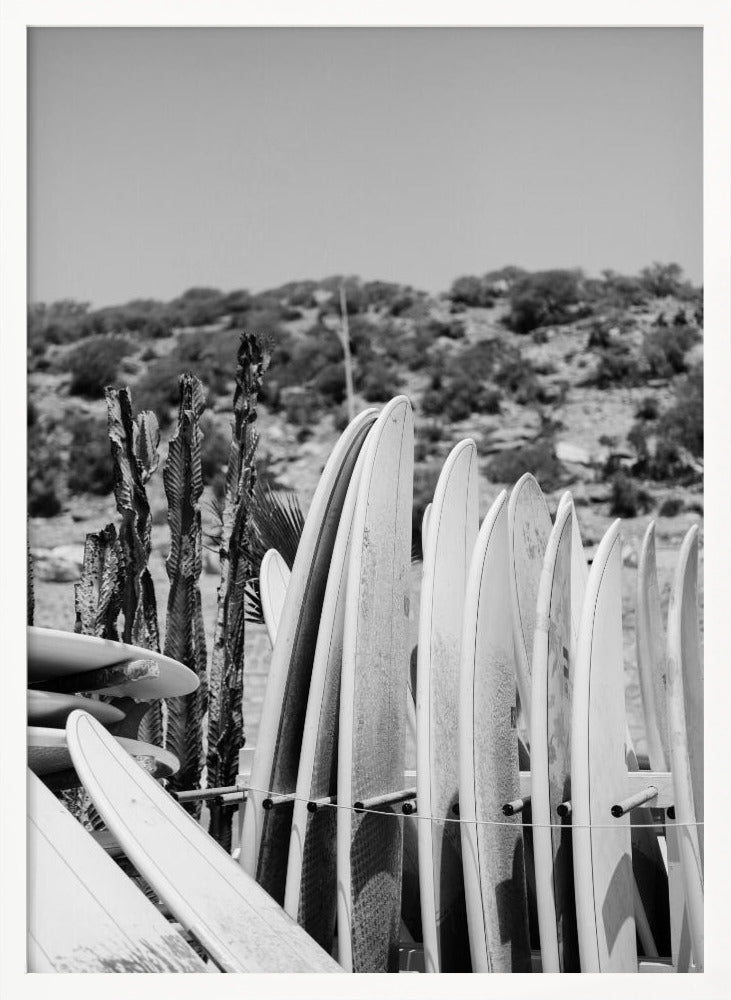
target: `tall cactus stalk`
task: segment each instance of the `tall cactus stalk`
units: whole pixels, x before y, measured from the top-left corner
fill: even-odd
[[[165,564],[170,583],[166,617],[165,654],[187,665],[200,678],[200,687],[190,695],[167,699],[166,748],[180,760],[180,770],[169,780],[168,787],[175,791],[199,788],[203,762],[202,723],[207,701],[206,648],[199,583],[202,566],[202,537],[200,499],[203,489],[201,466],[201,433],[199,419],[206,404],[201,382],[189,373],[180,376],[181,398],[176,432],[170,443],[163,477],[168,504],[168,519],[171,537],[171,549]],[[197,819],[200,815],[200,803],[190,803],[188,809]]]
[[[112,452],[115,501],[122,520],[119,535],[124,561],[125,576],[122,603],[124,618],[123,641],[158,651],[160,647],[156,605],[153,582],[147,565],[151,550],[151,516],[145,485],[157,467],[160,435],[157,419],[151,411],[144,411],[134,421],[129,390],[108,388],[106,394],[108,417],[108,430]],[[162,710],[159,702],[154,702],[140,723],[139,738],[159,746],[163,741]]]
[[[232,437],[226,481],[220,549],[221,580],[218,590],[218,607],[211,666],[209,705],[207,767],[207,787],[219,787],[233,784],[237,771],[239,750],[245,742],[242,706],[245,626],[245,591],[249,568],[249,522],[251,499],[255,483],[254,454],[258,443],[254,425],[256,418],[256,405],[265,367],[261,344],[255,335],[243,332],[238,349]],[[226,850],[231,848],[231,813],[215,806],[211,813],[210,832]]]

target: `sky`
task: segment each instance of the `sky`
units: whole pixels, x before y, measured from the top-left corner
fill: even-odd
[[[142,297],[170,299],[193,285],[257,291],[292,280],[344,273],[407,283],[434,292],[446,290],[455,278],[514,264],[527,268],[580,267],[592,275],[606,268],[632,274],[655,261],[679,263],[693,282],[702,282],[702,30],[695,28],[363,28],[357,29],[236,28],[36,28],[29,31],[29,300],[74,298],[100,306]]]

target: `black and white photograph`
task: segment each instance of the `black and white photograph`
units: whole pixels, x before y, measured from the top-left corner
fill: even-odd
[[[567,3],[513,18],[496,4],[437,6],[436,24],[397,3],[386,20],[331,10],[279,22],[252,3],[220,15],[153,5],[138,17],[91,4],[3,14],[3,51],[14,50],[22,87],[4,96],[5,148],[3,264],[15,253],[18,281],[3,280],[3,544],[14,695],[3,765],[3,866],[20,898],[11,933],[18,991],[44,981],[24,973],[318,973],[318,996],[352,996],[346,974],[420,974],[374,987],[399,996],[440,996],[434,974],[697,973],[687,993],[719,997],[728,981],[729,667],[729,125],[729,11],[712,2],[601,17]],[[578,986],[520,980],[537,996]],[[465,977],[465,995],[510,988]],[[26,859],[10,861],[10,827]]]

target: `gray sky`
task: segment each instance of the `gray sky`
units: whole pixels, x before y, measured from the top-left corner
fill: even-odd
[[[72,297],[103,305],[138,297],[170,298],[193,285],[259,290],[290,280],[345,272],[404,282],[434,291],[445,290],[460,273],[479,273],[511,263],[530,268],[578,266],[594,274],[607,266],[631,274],[655,260],[679,262],[693,281],[702,281],[702,33],[698,28],[239,29],[32,29],[29,44],[29,109],[30,299]]]

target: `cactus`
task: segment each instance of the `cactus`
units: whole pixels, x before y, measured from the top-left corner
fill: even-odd
[[[158,651],[160,647],[156,604],[153,583],[147,565],[151,549],[151,514],[144,486],[157,467],[158,459],[157,447],[160,439],[157,417],[148,410],[133,419],[129,389],[107,388],[105,393],[108,413],[108,431],[112,449],[115,501],[122,520],[119,536],[124,562],[124,585],[122,599],[124,618],[123,641]],[[163,743],[162,709],[159,702],[154,702],[142,720],[139,734],[140,738],[156,745]]]
[[[168,782],[172,790],[188,790],[199,787],[203,762],[202,723],[207,701],[206,646],[198,581],[202,570],[202,538],[200,500],[203,489],[201,470],[201,432],[198,420],[206,404],[200,380],[190,374],[180,376],[181,396],[176,433],[171,440],[163,476],[168,505],[168,520],[171,537],[171,547],[166,563],[170,586],[167,608],[165,654],[185,664],[201,679],[199,689],[186,696],[172,698],[167,701],[166,748],[180,760],[180,769]],[[187,807],[197,818],[200,814],[200,803],[192,803]]]
[[[256,419],[256,405],[265,365],[261,344],[255,335],[243,332],[238,349],[232,437],[225,488],[220,549],[221,580],[218,591],[218,606],[211,666],[209,701],[207,776],[208,787],[221,787],[234,783],[238,765],[238,752],[245,742],[242,707],[245,624],[245,593],[249,570],[249,521],[251,500],[256,478],[253,460],[258,440],[253,425]],[[218,806],[211,810],[210,832],[224,848],[230,849],[231,817]]]
[[[76,632],[118,641],[117,621],[122,607],[122,595],[124,584],[124,570],[122,550],[114,525],[110,524],[99,532],[87,534],[85,543],[82,575],[79,583],[75,585]]]

